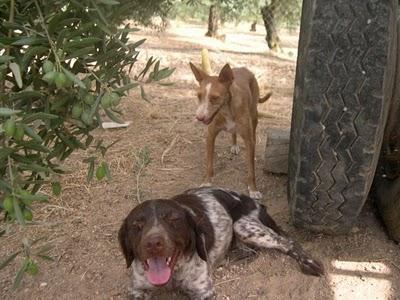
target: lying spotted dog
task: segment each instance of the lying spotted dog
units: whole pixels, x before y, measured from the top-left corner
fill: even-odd
[[[303,251],[300,245],[291,240],[275,223],[267,213],[265,207],[247,196],[223,189],[206,187],[187,191],[168,200],[160,199],[146,201],[135,207],[124,220],[119,232],[119,241],[128,267],[132,265],[133,269],[133,299],[150,299],[153,292],[161,287],[179,289],[185,293],[192,299],[211,299],[213,295],[213,287],[211,269],[223,260],[229,249],[233,238],[245,244],[262,248],[270,248],[277,249],[294,258],[298,263],[303,273],[316,276],[323,275],[323,266]]]

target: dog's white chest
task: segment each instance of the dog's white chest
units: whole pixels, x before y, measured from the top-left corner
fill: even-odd
[[[231,133],[235,133],[236,131],[236,123],[232,120],[234,119],[226,118],[226,120],[224,126],[224,130],[225,130]]]

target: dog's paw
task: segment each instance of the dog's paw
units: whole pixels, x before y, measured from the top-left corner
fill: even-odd
[[[230,152],[233,154],[238,155],[240,152],[240,147],[237,145],[232,145],[230,149]]]
[[[211,187],[212,185],[212,183],[210,182],[205,182],[201,184],[200,187]]]
[[[254,199],[259,200],[263,197],[262,193],[258,191],[253,191],[249,190],[249,196]]]
[[[322,264],[318,261],[313,259],[307,258],[300,263],[300,267],[302,272],[307,275],[316,276],[320,276],[324,275],[324,268]]]

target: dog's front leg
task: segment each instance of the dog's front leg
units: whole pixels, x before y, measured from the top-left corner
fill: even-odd
[[[246,150],[247,173],[247,181],[249,193],[250,197],[254,199],[260,199],[263,197],[262,196],[261,192],[257,191],[256,185],[255,174],[255,142],[253,138],[253,134],[250,129],[240,133],[244,141]]]
[[[181,265],[181,268],[175,274],[175,282],[180,289],[192,300],[209,300],[213,299],[214,295],[213,281],[211,275],[208,263],[202,259],[195,253],[188,261]]]
[[[134,289],[133,290],[130,299],[133,300],[148,300],[152,299],[153,291],[148,290]]]
[[[215,140],[219,132],[213,125],[209,125],[207,131],[206,153],[206,172],[205,177],[203,181],[202,186],[211,186],[212,179],[213,175],[213,166],[214,156]]]
[[[188,278],[183,284],[182,288],[185,294],[192,300],[211,300],[215,298],[215,292],[213,286],[212,278],[210,276],[208,272],[203,272],[205,273],[196,274],[197,277],[193,278]]]

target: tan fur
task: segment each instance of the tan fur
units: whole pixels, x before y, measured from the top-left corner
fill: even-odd
[[[238,154],[237,139],[237,133],[241,136],[244,141],[246,150],[246,161],[248,166],[247,181],[249,191],[251,196],[257,198],[261,197],[261,194],[256,190],[254,163],[256,136],[256,129],[258,120],[257,115],[257,104],[264,102],[273,94],[270,92],[265,96],[260,98],[258,84],[254,74],[245,68],[237,68],[231,69],[228,63],[225,65],[218,76],[210,76],[197,67],[190,63],[191,68],[199,84],[198,93],[199,103],[199,107],[196,113],[197,119],[208,126],[206,160],[206,173],[204,181],[205,186],[211,184],[211,180],[213,175],[213,165],[215,140],[219,132],[223,130],[228,131],[232,133],[232,149],[234,153]]]

